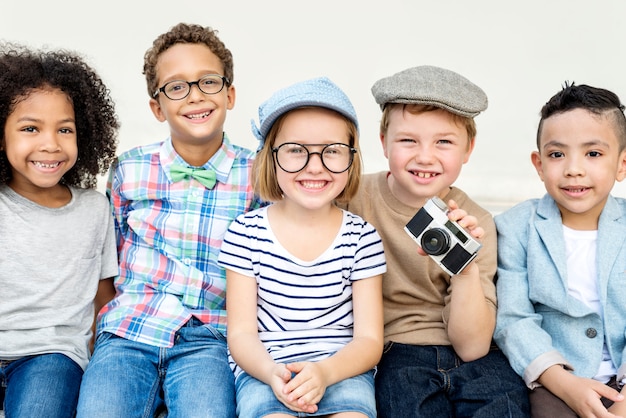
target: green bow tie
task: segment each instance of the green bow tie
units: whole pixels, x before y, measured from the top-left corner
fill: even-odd
[[[213,188],[216,182],[216,175],[215,171],[206,169],[196,169],[188,167],[175,164],[172,164],[170,170],[170,174],[174,183],[182,180],[188,177],[192,177],[200,182],[204,186],[209,189]]]

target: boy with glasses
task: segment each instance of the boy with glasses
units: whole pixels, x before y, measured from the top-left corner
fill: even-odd
[[[170,135],[165,141],[133,149],[121,155],[111,170],[107,192],[110,198],[116,225],[121,276],[115,279],[117,295],[101,312],[98,323],[98,338],[93,358],[82,383],[78,417],[146,417],[164,406],[173,417],[235,417],[234,381],[228,362],[226,341],[225,272],[216,262],[223,237],[230,223],[240,214],[258,206],[249,179],[254,153],[232,144],[223,130],[226,113],[235,105],[232,55],[210,28],[181,23],[157,38],[145,55],[144,68],[152,112],[159,121],[169,123]]]

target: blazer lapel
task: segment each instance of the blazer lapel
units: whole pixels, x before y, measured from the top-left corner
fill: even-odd
[[[600,289],[600,293],[602,300],[606,300],[607,285],[610,274],[614,264],[622,249],[625,244],[626,236],[626,220],[621,207],[613,197],[609,196],[604,209],[600,217],[598,228],[597,247],[597,252],[596,256],[597,260],[597,271]]]
[[[567,267],[565,247],[561,217],[557,206],[553,199],[546,194],[538,203],[537,212],[537,218],[535,225],[538,235],[547,249],[548,256],[550,257],[552,262],[556,267],[564,288],[567,289]]]

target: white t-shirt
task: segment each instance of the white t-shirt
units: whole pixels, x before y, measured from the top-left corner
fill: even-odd
[[[603,319],[604,313],[600,300],[596,267],[597,230],[587,231],[576,230],[563,226],[567,256],[568,278],[568,293],[591,308]],[[606,384],[618,371],[612,361],[605,340],[603,348],[603,358],[597,373],[593,378]]]
[[[280,363],[300,361],[319,361],[332,355],[352,340],[353,332],[352,295],[352,282],[384,273],[386,268],[382,242],[373,226],[354,214],[344,211],[342,226],[334,241],[326,251],[313,261],[298,260],[279,243],[272,231],[267,216],[267,206],[240,216],[232,223],[224,238],[218,261],[222,267],[256,279],[258,296],[257,317],[259,337],[274,360]],[[237,377],[241,371],[231,358],[231,366]]]

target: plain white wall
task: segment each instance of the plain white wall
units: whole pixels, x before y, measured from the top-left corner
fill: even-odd
[[[40,47],[78,50],[99,72],[113,93],[121,123],[119,152],[136,145],[160,141],[168,135],[167,126],[156,121],[148,108],[148,97],[142,71],[144,53],[155,37],[180,21],[214,27],[234,55],[237,102],[227,118],[226,130],[233,142],[255,149],[257,145],[250,131],[250,119],[256,119],[258,105],[277,89],[306,78],[326,75],[342,87],[352,99],[360,119],[362,152],[366,173],[386,169],[378,138],[379,109],[369,91],[375,80],[415,65],[437,65],[457,71],[483,88],[489,97],[489,109],[476,118],[478,127],[477,147],[456,184],[495,213],[523,199],[543,195],[544,188],[530,163],[529,154],[534,148],[538,114],[542,105],[567,81],[607,88],[626,100],[625,59],[622,36],[626,27],[626,0],[529,0],[512,2],[497,0],[454,1],[388,0],[320,0],[314,1],[274,0],[174,1],[152,0],[132,1],[24,0],[5,2],[0,6],[0,39]],[[613,192],[626,197],[626,185],[620,183]]]

